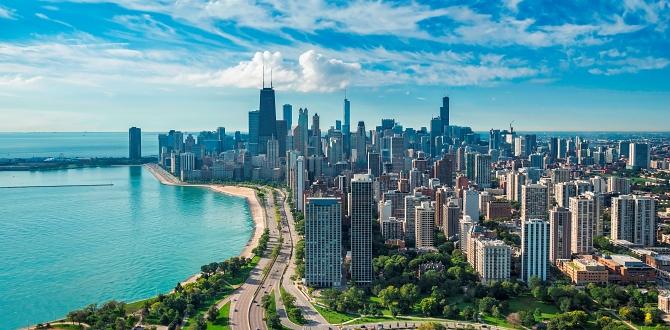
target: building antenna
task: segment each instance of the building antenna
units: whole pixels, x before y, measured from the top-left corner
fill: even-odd
[[[265,82],[264,78],[265,80],[264,73],[265,73],[264,68],[264,61],[263,59],[262,70],[262,88],[265,88]]]
[[[272,77],[273,69],[271,66],[271,73],[270,77],[271,87],[270,87],[272,90],[273,86],[273,82]]]
[[[344,98],[347,99],[347,90],[345,86],[344,91]]]

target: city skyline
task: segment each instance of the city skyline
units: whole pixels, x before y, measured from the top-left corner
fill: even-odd
[[[286,103],[320,114],[323,130],[342,118],[344,89],[351,104],[352,122],[376,123],[381,118],[394,117],[405,127],[429,127],[431,117],[439,116],[442,96],[451,96],[450,124],[471,126],[477,131],[506,127],[513,120],[518,131],[666,131],[664,124],[670,117],[669,61],[666,54],[670,6],[661,2],[625,1],[577,10],[572,4],[542,4],[532,1],[507,1],[438,7],[422,2],[357,2],[352,4],[269,2],[260,7],[240,2],[232,8],[221,2],[205,2],[119,1],[59,1],[39,2],[9,1],[0,5],[0,28],[8,32],[0,38],[0,131],[123,131],[134,125],[148,132],[177,127],[185,131],[199,131],[215,125],[245,131],[248,111],[257,109],[263,66],[273,73],[277,107]],[[379,15],[360,17],[372,9]]]

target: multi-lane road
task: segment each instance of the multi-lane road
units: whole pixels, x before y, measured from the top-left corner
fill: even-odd
[[[231,306],[231,329],[268,329],[264,320],[264,309],[261,301],[263,297],[270,294],[278,285],[289,263],[293,248],[293,242],[285,214],[285,208],[283,195],[277,192],[273,200],[271,191],[267,191],[266,196],[265,208],[267,227],[271,233],[267,251],[248,279],[233,299]],[[281,226],[277,225],[274,208],[275,203],[280,206]],[[271,251],[281,243],[280,252],[276,259],[272,260]]]

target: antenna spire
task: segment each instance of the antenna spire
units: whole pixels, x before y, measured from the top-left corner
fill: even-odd
[[[271,72],[270,79],[271,87],[269,88],[273,88],[273,82],[272,77],[273,69],[271,66]]]
[[[344,91],[344,96],[346,100],[347,97],[347,90],[345,86]]]
[[[264,61],[263,59],[262,70],[262,88],[265,88],[265,78],[264,73],[265,75],[264,66]]]

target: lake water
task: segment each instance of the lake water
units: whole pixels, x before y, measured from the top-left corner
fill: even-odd
[[[112,186],[4,189],[0,187],[0,312],[0,329],[12,329],[64,316],[69,310],[112,299],[130,301],[146,298],[172,289],[176,283],[199,271],[201,264],[222,260],[240,253],[250,237],[253,226],[245,199],[225,195],[202,188],[165,186],[161,184],[143,167],[107,167],[37,172],[0,172],[0,186],[79,184],[113,184]]]
[[[59,157],[128,157],[128,132],[64,132],[6,133],[0,132],[0,158]],[[148,132],[142,132],[142,156],[158,156],[158,133]]]

